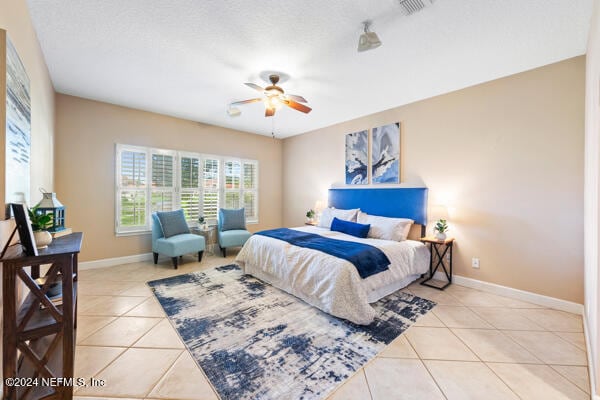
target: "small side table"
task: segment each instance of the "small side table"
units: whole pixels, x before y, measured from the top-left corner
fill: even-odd
[[[205,248],[206,252],[210,255],[214,255],[214,247],[217,243],[216,232],[216,226],[209,226],[205,229],[200,227],[195,227],[191,229],[192,233],[203,236],[205,240],[206,247]]]
[[[421,282],[421,285],[427,286],[435,289],[442,290],[444,289],[452,283],[452,253],[454,238],[448,238],[444,240],[440,240],[432,236],[428,237],[424,237],[419,240],[423,243],[430,245],[430,253],[429,276],[428,278]],[[428,282],[432,280],[440,265],[442,268],[448,281],[442,286],[437,286]],[[447,252],[449,252],[448,258],[449,258],[447,266],[445,260]],[[434,258],[434,251],[436,256]]]

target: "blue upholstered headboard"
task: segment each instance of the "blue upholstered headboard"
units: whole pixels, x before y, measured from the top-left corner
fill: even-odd
[[[427,225],[427,188],[370,188],[358,189],[334,188],[329,190],[329,206],[341,209],[346,209],[359,208],[365,213],[374,215],[399,218],[408,218],[414,220],[416,224]]]

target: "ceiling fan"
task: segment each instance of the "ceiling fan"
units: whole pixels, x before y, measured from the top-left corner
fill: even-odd
[[[245,83],[245,85],[262,93],[263,97],[234,102],[230,104],[230,108],[236,106],[263,101],[265,105],[265,117],[270,117],[274,116],[275,112],[284,105],[304,113],[308,113],[313,109],[301,103],[307,103],[307,100],[301,96],[289,94],[285,94],[284,90],[276,84],[280,81],[280,76],[276,74],[271,74],[268,79],[272,84],[264,88],[263,88],[253,83]]]

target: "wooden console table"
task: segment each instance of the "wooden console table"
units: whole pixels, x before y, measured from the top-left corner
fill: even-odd
[[[18,247],[10,249],[6,257],[2,259],[3,295],[3,374],[4,380],[3,399],[15,400],[28,399],[73,399],[73,384],[67,380],[56,378],[72,378],[74,372],[75,335],[77,312],[77,260],[83,237],[83,233],[74,233],[56,239],[45,249],[39,251],[39,256],[24,256]],[[62,281],[62,305],[56,305],[46,296],[51,284]],[[18,293],[19,279],[30,290],[22,303],[18,305]],[[40,266],[50,264],[39,287],[35,280],[40,275]],[[31,276],[25,271],[26,267],[31,267]]]

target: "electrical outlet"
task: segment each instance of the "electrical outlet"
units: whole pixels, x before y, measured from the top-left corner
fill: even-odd
[[[473,257],[472,260],[472,268],[480,269],[480,259],[476,257]]]

